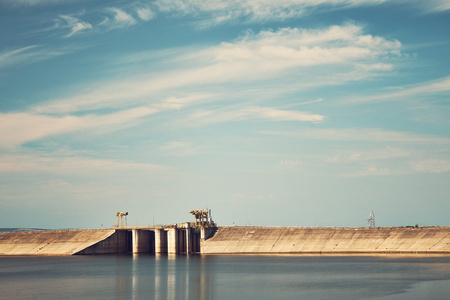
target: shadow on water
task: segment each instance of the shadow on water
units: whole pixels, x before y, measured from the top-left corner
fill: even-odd
[[[200,299],[375,299],[383,300],[416,299],[410,295],[421,295],[431,299],[438,299],[450,293],[450,257],[350,257],[296,256],[215,256],[126,255],[122,256],[26,257],[0,257],[0,288],[3,299]]]

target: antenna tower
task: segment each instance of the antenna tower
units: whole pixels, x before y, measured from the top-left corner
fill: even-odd
[[[375,217],[373,211],[371,210],[368,221],[368,225],[370,228],[374,228],[375,226]]]

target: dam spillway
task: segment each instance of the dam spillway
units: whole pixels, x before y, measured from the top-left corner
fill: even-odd
[[[187,226],[168,225],[160,227],[80,230],[66,230],[12,233],[6,233],[0,234],[0,255],[39,255],[44,256],[71,255],[115,254],[137,253],[162,254],[296,254],[342,254],[346,255],[369,254],[437,254],[450,255],[450,226],[424,227],[390,227],[360,228],[288,227],[227,226],[204,228],[194,228]]]
[[[6,255],[23,256],[27,255],[40,256],[75,255],[146,253],[153,254],[200,254],[200,241],[208,238],[214,229],[212,228],[194,228],[184,225],[170,225],[168,226],[132,228],[100,229],[78,230],[57,230],[11,233],[4,233],[0,234],[0,255]]]

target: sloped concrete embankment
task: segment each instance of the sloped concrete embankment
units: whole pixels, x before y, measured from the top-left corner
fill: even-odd
[[[202,242],[201,249],[202,254],[266,254],[337,253],[349,254],[368,253],[412,253],[435,254],[450,254],[450,227],[421,227],[417,228],[401,227],[357,228],[312,228],[290,227],[236,227],[220,227],[212,238]]]
[[[99,254],[122,253],[119,251],[125,251],[127,247],[127,243],[122,242],[126,237],[126,232],[116,233],[115,229],[107,229],[103,230],[69,230],[49,231],[0,234],[0,255],[59,255],[88,254]]]

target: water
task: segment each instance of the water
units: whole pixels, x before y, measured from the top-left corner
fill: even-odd
[[[303,299],[307,300],[322,299],[368,299],[379,300],[450,299],[450,257],[400,257],[290,256],[174,256],[129,255],[131,256],[82,256],[60,257],[0,257],[0,299],[200,299],[271,299]]]

